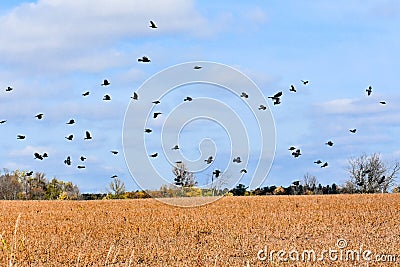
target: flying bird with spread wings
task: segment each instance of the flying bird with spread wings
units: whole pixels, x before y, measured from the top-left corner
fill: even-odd
[[[38,120],[41,120],[43,118],[44,114],[42,113],[40,113],[35,116]]]
[[[135,91],[133,94],[134,95],[130,97],[134,100],[138,100],[138,95]]]
[[[43,156],[36,152],[34,154],[35,159],[42,160],[43,160]]]
[[[110,82],[106,79],[104,79],[102,84],[100,85],[105,86],[111,85],[110,84]]]
[[[146,56],[142,56],[142,58],[140,58],[139,57],[138,62],[148,63],[152,61]]]
[[[211,164],[213,161],[213,156],[209,156],[208,159],[204,160],[207,164]]]
[[[283,94],[283,92],[281,91],[277,93],[273,96],[272,96],[267,97],[271,99],[275,102],[272,103],[275,105],[277,105],[281,103],[280,101],[280,98]]]
[[[372,86],[369,86],[366,90],[367,95],[370,96],[372,92]]]
[[[300,81],[304,84],[302,85],[306,85],[310,82],[307,80],[302,80]]]
[[[85,132],[85,136],[84,140],[91,140],[92,138],[91,133],[88,131]]]
[[[152,21],[150,21],[150,26],[148,27],[155,29],[157,28],[157,25]]]

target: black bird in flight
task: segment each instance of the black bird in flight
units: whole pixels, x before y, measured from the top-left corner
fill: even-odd
[[[157,28],[156,24],[152,21],[150,21],[150,26],[148,27],[155,29]]]
[[[372,92],[372,86],[369,86],[366,90],[368,96],[370,96]]]
[[[26,176],[32,176],[33,175],[33,171],[30,171],[26,173]]]
[[[362,181],[358,182],[356,184],[361,187],[362,186],[364,185],[364,182]]]
[[[112,154],[117,155],[119,152],[115,150],[110,151]]]
[[[296,149],[294,146],[291,146],[291,148],[290,146],[288,150],[292,151]]]
[[[179,150],[179,146],[177,145],[176,145],[170,149],[174,150]]]
[[[270,98],[274,101],[274,105],[280,104],[281,102],[280,103],[280,98],[282,95],[283,94],[281,90],[280,92],[277,93],[273,96],[267,97]]]
[[[246,92],[242,92],[240,96],[240,97],[247,98],[249,97],[247,93]]]
[[[239,172],[243,173],[247,173],[247,170],[245,169],[243,169]]]
[[[292,155],[296,158],[300,156],[301,154],[302,156],[301,151],[300,149],[296,149],[293,153],[292,151]]]
[[[105,96],[104,94],[103,100],[106,101],[110,101],[111,99],[110,95],[106,94]]]
[[[44,158],[48,158],[48,154],[46,153],[47,152],[43,153],[42,157]]]
[[[258,109],[261,110],[266,110],[266,106],[265,106],[261,104]]]
[[[82,156],[81,155],[80,159],[82,162],[86,160],[86,157]]]
[[[296,90],[294,86],[295,85],[291,85],[291,89],[290,87],[289,91],[294,92],[296,92]]]
[[[386,103],[386,101],[380,101],[380,104],[385,105]]]
[[[110,84],[110,82],[106,79],[104,79],[102,84],[100,85],[105,86],[111,85]]]
[[[181,161],[175,161],[176,164],[181,164],[183,162]]]
[[[356,133],[357,130],[355,128],[353,129],[348,130],[352,133]]]
[[[158,156],[158,153],[154,153],[154,154],[149,155],[150,157],[154,158]]]
[[[4,124],[7,120],[2,120],[1,119],[0,124]]]
[[[193,99],[191,97],[187,96],[184,100],[185,101],[192,101]]]
[[[6,92],[9,92],[13,90],[13,88],[9,86],[8,86],[6,90]]]
[[[198,70],[202,68],[202,67],[197,65],[193,67],[195,68],[193,69]]]
[[[118,177],[117,175],[114,175],[110,177],[110,178],[114,179]]]
[[[138,94],[135,92],[134,92],[132,97],[130,97],[134,100],[138,100]]]
[[[319,164],[323,163],[322,162],[321,160],[316,160],[318,161],[314,161],[314,163]]]
[[[65,164],[69,166],[71,165],[71,159],[69,155],[64,161]]]
[[[144,130],[146,133],[151,133],[153,131],[151,129],[147,128]]]
[[[43,160],[42,154],[41,156],[39,153],[35,152],[34,155],[35,159]]]
[[[74,119],[70,119],[66,124],[71,125],[75,123],[75,120]]]
[[[146,56],[142,56],[142,58],[139,58],[138,61],[139,62],[147,63],[152,61]]]
[[[333,146],[335,144],[331,141],[327,141],[329,142],[324,143],[329,146]]]
[[[151,102],[156,105],[162,103],[158,100],[156,100],[154,101]]]
[[[156,112],[153,114],[153,118],[156,118],[163,113],[160,112]]]
[[[310,82],[307,80],[301,80],[301,82],[305,85],[306,85]]]
[[[87,168],[83,165],[78,165],[77,167],[78,169],[82,169]]]
[[[233,162],[236,163],[241,163],[242,162],[240,157],[237,157],[233,159]]]
[[[66,137],[65,138],[70,141],[72,141],[74,136],[73,135],[72,133],[71,135],[70,135]]]
[[[87,131],[85,132],[85,136],[84,140],[88,140],[92,139],[92,137],[89,131]]]
[[[221,173],[221,171],[217,169],[213,171],[213,176],[214,174],[217,179],[220,175]]]
[[[35,116],[35,117],[40,120],[42,119],[44,114],[42,113],[40,113]]]
[[[17,138],[18,140],[22,140],[26,138],[24,135],[17,135]]]
[[[213,160],[213,156],[209,156],[208,159],[204,160],[207,164],[211,164]]]
[[[300,181],[297,180],[297,181],[292,182],[292,184],[296,186],[300,185]]]
[[[320,166],[322,167],[320,168],[324,168],[328,166],[328,162],[326,162]]]
[[[88,91],[87,91],[83,93],[82,92],[82,96],[87,96],[91,93]]]

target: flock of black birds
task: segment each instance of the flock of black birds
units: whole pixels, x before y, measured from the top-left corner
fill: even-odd
[[[270,98],[274,101],[273,104],[276,105],[281,104],[281,98],[283,94],[282,90],[273,96],[267,97]],[[292,146],[287,150],[291,151],[291,155],[295,158],[297,158],[301,156],[301,151],[300,149],[293,146]],[[319,159],[313,162],[318,165],[322,168],[328,167],[328,162],[324,162]],[[369,97],[372,93],[372,87],[371,85],[365,90]],[[298,92],[297,91],[294,85],[290,85],[290,87],[289,91],[294,93]],[[330,147],[331,147],[335,144],[330,140],[324,144]],[[354,134],[358,131],[355,127],[354,129],[349,129],[350,133]],[[305,87],[309,82],[308,80],[301,80],[302,83]],[[380,101],[379,103],[385,106],[386,102],[387,101]]]
[[[34,159],[43,161],[44,159],[49,157],[48,153],[46,152],[42,153],[42,154],[38,152],[34,152],[33,157],[34,155]],[[83,139],[86,140],[91,140],[92,138],[91,132],[87,130],[86,129],[85,134]],[[72,165],[72,161],[71,156],[67,156],[64,162],[65,165],[70,166]],[[39,120],[45,119],[44,118],[44,113],[40,113],[34,116],[34,117]],[[26,139],[26,135],[20,134],[19,133],[16,137],[17,140],[24,140]],[[74,134],[71,134],[65,137],[68,141],[72,141],[74,138]],[[104,80],[102,84],[100,85],[105,86],[111,85],[110,84],[109,80]],[[65,124],[70,125],[76,124],[74,119],[71,119]],[[79,169],[85,169],[86,167],[85,165],[81,164],[76,166]],[[12,87],[8,86],[5,92],[9,92],[14,91]],[[79,158],[81,162],[83,162],[87,159],[83,155]],[[26,171],[26,176],[31,176],[33,175],[33,171],[28,171],[27,173]],[[88,91],[82,94],[85,97],[89,95],[91,93]],[[110,97],[106,95],[103,99],[104,100],[110,100]],[[2,120],[1,119],[0,124],[3,124],[7,122],[7,120]],[[110,151],[115,155],[119,152],[115,150]],[[113,177],[114,179],[118,176],[114,175]]]
[[[273,95],[268,97],[273,101],[273,105],[280,105],[283,94],[282,90]],[[300,149],[293,146],[290,146],[289,150],[294,158],[299,158],[302,154]],[[45,152],[41,154],[35,151],[34,155],[34,159],[41,160],[48,158],[48,154]],[[86,157],[82,155],[79,159],[82,163],[76,166],[79,169],[83,169],[87,167],[83,163],[86,159]],[[328,162],[323,162],[319,159],[313,162],[323,168],[328,167]],[[152,62],[147,56],[143,56],[137,59],[138,62],[147,63]],[[86,130],[83,140],[93,140],[90,131]],[[67,156],[64,161],[64,165],[71,166],[72,162],[71,156]],[[213,156],[210,156],[203,161],[207,164],[211,164],[214,160]],[[217,178],[222,174],[222,171],[215,169],[212,174]],[[131,99],[135,101],[139,101],[139,95],[135,91]],[[111,84],[109,80],[104,79],[100,86],[108,86]],[[233,158],[233,162],[237,164],[243,163],[240,157]],[[159,112],[153,112],[153,119],[157,119],[163,113]],[[102,101],[111,101],[111,95],[105,94]],[[366,90],[367,96],[372,95],[372,86],[369,86]],[[44,118],[43,112],[33,116],[39,120]],[[26,135],[18,134],[17,136],[17,140],[22,140],[26,139]],[[250,97],[246,92],[242,92],[239,96],[246,99]],[[290,85],[290,92],[296,93],[297,89],[294,85]],[[74,134],[71,134],[65,137],[68,141],[72,141],[74,138]],[[157,29],[157,25],[152,21],[150,21],[150,28]],[[192,97],[188,96],[182,100],[186,102],[193,101]],[[71,119],[65,124],[70,125],[76,124],[74,119]],[[309,85],[309,80],[301,80],[301,83],[305,86]],[[331,147],[335,144],[329,140],[324,144]],[[262,111],[268,108],[264,105],[260,105],[258,109]],[[143,131],[148,134],[152,133],[152,129],[147,128]],[[195,65],[192,69],[197,70],[202,69],[202,66]],[[157,152],[149,155],[150,158],[156,158],[158,154]],[[91,92],[87,91],[81,94],[85,97],[89,96]],[[13,91],[13,87],[8,86],[5,91],[9,92]],[[161,103],[158,99],[151,102],[155,105],[157,105]],[[177,144],[170,149],[175,150],[181,149]],[[118,154],[118,150],[111,150],[110,152],[114,155]],[[239,171],[243,174],[247,173],[247,170],[244,168]],[[25,174],[30,177],[34,171],[30,171]],[[349,131],[354,134],[356,133],[356,129],[350,129]],[[0,124],[4,124],[8,120],[0,120]],[[386,101],[380,101],[380,104],[385,105]],[[117,174],[110,177],[113,178],[118,178]],[[174,163],[182,163],[182,161],[177,161]]]
[[[39,160],[43,160],[49,157],[47,152],[42,153],[42,154],[38,152],[34,152],[34,159]],[[82,155],[79,159],[82,163],[77,165],[77,169],[84,169],[87,167],[83,163],[87,158]],[[86,130],[83,140],[92,140],[92,136],[90,131]],[[147,63],[152,61],[148,57],[144,56],[138,59],[138,62],[142,62]],[[65,165],[70,166],[72,165],[72,161],[71,156],[67,156],[64,162]],[[102,101],[110,101],[112,97],[108,94],[104,94]],[[34,116],[36,119],[41,120],[45,117],[43,113],[39,113]],[[100,86],[108,86],[111,84],[109,80],[104,79]],[[18,134],[16,138],[19,140],[25,140],[27,135]],[[71,134],[65,137],[68,141],[73,141],[74,137],[74,134]],[[76,123],[75,119],[71,119],[65,124],[72,125]],[[150,27],[154,29],[158,28],[153,21],[150,21]],[[11,92],[15,89],[9,85],[5,90],[7,92]],[[87,91],[82,94],[83,97],[87,97],[90,95],[90,91]],[[131,99],[138,100],[138,96],[135,92]],[[33,171],[26,172],[26,176],[33,176]],[[111,150],[110,152],[114,155],[118,154],[118,150]],[[8,120],[0,120],[0,124],[5,124]],[[154,113],[154,118],[155,118],[162,113]],[[117,174],[110,177],[113,178],[118,178]],[[155,157],[159,154],[156,153],[151,156]],[[152,132],[149,128],[146,132]],[[189,97],[187,100],[191,100]]]

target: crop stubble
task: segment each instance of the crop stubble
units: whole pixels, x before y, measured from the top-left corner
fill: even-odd
[[[269,250],[294,250],[301,251],[307,249],[322,250],[336,247],[337,239],[342,238],[348,241],[348,249],[357,249],[361,246],[376,253],[396,254],[400,256],[400,194],[373,195],[292,196],[234,197],[225,197],[211,204],[194,208],[180,208],[166,205],[153,199],[130,200],[74,201],[0,201],[0,226],[0,266],[10,266],[10,262],[17,266],[274,266],[344,266],[343,263],[328,261],[317,262],[275,263],[257,260],[257,252],[267,246]],[[398,266],[400,262],[397,258],[397,262],[381,266]],[[378,266],[377,262],[369,266]]]

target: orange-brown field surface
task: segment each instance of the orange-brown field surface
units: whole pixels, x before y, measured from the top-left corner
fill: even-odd
[[[225,197],[211,204],[194,208],[180,208],[166,205],[153,199],[133,200],[69,201],[0,201],[0,266],[400,266],[400,215],[400,194],[379,195],[288,196],[240,197]],[[316,259],[306,257],[310,250],[315,251]]]

